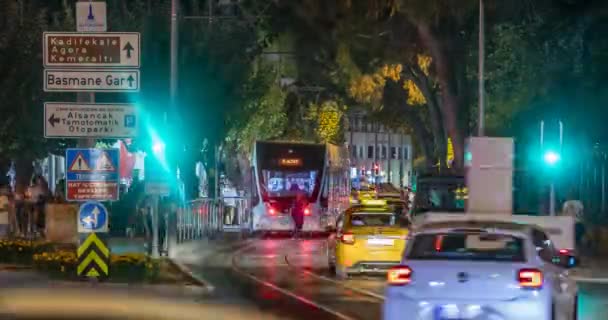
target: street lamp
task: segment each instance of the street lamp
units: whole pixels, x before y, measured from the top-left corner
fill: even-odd
[[[478,52],[478,100],[478,136],[484,136],[485,122],[485,106],[484,102],[485,98],[485,85],[484,81],[485,61],[485,23],[484,0],[479,0],[479,17]]]

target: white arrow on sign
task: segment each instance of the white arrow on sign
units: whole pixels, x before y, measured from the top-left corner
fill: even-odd
[[[140,88],[140,70],[113,70],[94,69],[72,70],[66,70],[46,69],[44,72],[44,92],[139,92]]]
[[[95,206],[91,213],[92,215],[93,216],[88,216],[82,219],[83,222],[87,224],[92,226],[93,229],[97,227],[98,221],[98,216],[100,213],[98,208],[96,207]]]
[[[109,138],[132,137],[137,136],[138,124],[137,108],[131,104],[110,104],[64,103],[46,102],[45,107],[44,127],[45,129],[45,138],[61,138],[86,137]]]

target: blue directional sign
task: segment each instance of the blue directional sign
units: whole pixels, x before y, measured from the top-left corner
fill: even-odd
[[[79,221],[78,226],[78,233],[104,232],[108,232],[108,213],[106,208],[101,203],[94,201],[89,201],[81,205],[79,210],[78,217]]]
[[[119,167],[120,162],[118,149],[84,149],[76,148],[74,149],[67,149],[66,154],[66,198],[70,201],[83,201],[94,200],[101,201],[118,200],[118,195],[120,175]]]

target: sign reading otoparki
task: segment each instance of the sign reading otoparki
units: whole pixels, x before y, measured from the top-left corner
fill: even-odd
[[[68,70],[44,69],[44,92],[138,92],[140,89],[140,71],[127,69],[123,70],[106,70],[98,69]]]
[[[134,104],[101,104],[79,103],[60,103],[46,102],[45,107],[44,127],[45,129],[45,138],[97,138],[101,137],[110,138],[133,137],[137,136],[138,123],[137,110]]]

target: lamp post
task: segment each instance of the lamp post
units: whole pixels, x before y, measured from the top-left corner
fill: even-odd
[[[478,93],[479,97],[478,112],[478,136],[485,136],[485,106],[484,102],[485,98],[485,85],[484,81],[485,63],[485,19],[484,0],[479,0],[479,32],[478,39],[479,43],[478,48]]]

